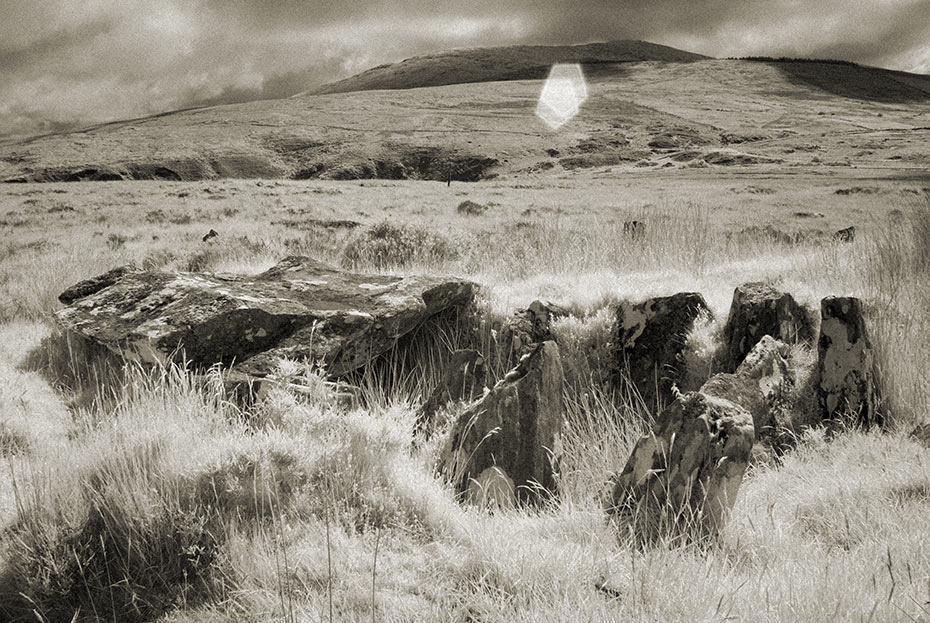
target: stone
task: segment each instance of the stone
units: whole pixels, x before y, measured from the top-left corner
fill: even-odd
[[[685,365],[682,355],[687,338],[698,316],[711,313],[702,295],[698,293],[679,293],[671,296],[654,298],[635,304],[623,301],[617,310],[617,364],[621,375],[628,374],[631,383],[648,407],[655,407],[670,402],[672,398],[672,388],[684,377]]]
[[[644,238],[646,234],[646,224],[643,222],[634,220],[624,222],[623,229],[624,235],[634,240],[640,240]]]
[[[141,270],[133,265],[124,265],[112,269],[98,276],[81,281],[62,292],[58,298],[61,303],[68,305],[79,299],[92,295],[114,284],[127,274],[140,271]]]
[[[468,200],[459,203],[456,209],[457,213],[469,216],[479,216],[488,210],[488,206]]]
[[[218,231],[217,233],[214,229],[210,229],[202,238],[202,242],[206,242],[210,240],[219,236]]]
[[[810,317],[791,295],[763,282],[754,282],[741,285],[735,289],[728,319],[723,331],[727,352],[724,368],[729,372],[734,371],[763,336],[768,335],[780,341],[788,343],[813,343],[814,331]]]
[[[764,335],[734,373],[719,373],[711,377],[699,390],[703,393],[728,400],[744,408],[752,416],[756,442],[766,441],[781,449],[792,435],[793,427],[790,418],[790,395],[798,380],[788,364],[789,346],[768,335]]]
[[[415,430],[429,436],[433,433],[435,415],[442,407],[451,402],[460,401],[471,402],[482,395],[487,382],[487,372],[484,358],[479,352],[472,350],[458,350],[453,353],[440,381],[417,412]]]
[[[504,323],[501,329],[498,347],[501,359],[509,363],[514,362],[532,350],[538,344],[544,341],[555,339],[551,331],[551,324],[554,319],[567,314],[565,310],[558,306],[551,303],[534,300],[527,309],[518,311]]]
[[[642,543],[650,543],[669,538],[703,538],[715,536],[723,528],[748,464],[754,443],[754,432],[751,415],[740,406],[725,399],[694,391],[678,398],[658,416],[652,430],[637,442],[622,472],[614,478],[609,512],[629,521],[635,537]]]
[[[468,281],[434,277],[366,275],[342,271],[306,257],[288,257],[264,273],[253,276],[151,271],[128,271],[115,278],[98,277],[101,287],[73,287],[62,294],[71,304],[56,313],[63,328],[83,336],[129,358],[149,363],[182,360],[195,369],[220,364],[252,377],[264,377],[272,373],[281,358],[323,363],[327,375],[343,376],[364,366],[393,347],[401,338],[441,312],[463,311],[473,305],[476,285]]]
[[[874,372],[874,354],[866,329],[861,300],[851,297],[825,297],[821,303],[821,325],[818,346],[818,364],[819,380],[817,390],[818,400],[823,419],[828,420],[850,419],[857,424],[866,427],[881,423],[881,417],[877,410],[877,399]]]
[[[555,492],[553,460],[558,453],[564,416],[562,393],[563,375],[558,346],[552,340],[539,344],[484,396],[466,409],[455,423],[442,454],[440,469],[452,483],[456,491],[470,502],[485,505],[489,503],[504,508],[541,501]]]
[[[854,242],[856,235],[856,226],[851,226],[844,229],[839,230],[833,234],[832,239],[836,242]]]

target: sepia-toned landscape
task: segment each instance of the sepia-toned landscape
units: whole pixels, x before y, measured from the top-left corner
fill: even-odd
[[[93,621],[923,621],[930,613],[930,77],[841,61],[776,58],[717,59],[643,41],[575,46],[479,48],[420,56],[282,99],[207,106],[0,143],[0,556],[0,621]],[[534,114],[549,71],[561,62],[582,66],[588,94],[577,116],[554,130]]]

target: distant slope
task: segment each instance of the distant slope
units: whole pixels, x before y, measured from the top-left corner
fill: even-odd
[[[930,167],[930,76],[835,63],[708,59],[651,44],[622,42],[562,48],[516,47],[440,54],[366,72],[329,88],[370,89],[455,80],[458,84],[323,94],[195,109],[0,144],[0,182],[156,179],[189,180],[226,178],[482,180],[494,177],[562,176],[593,168],[614,176],[633,170],[737,167],[749,171],[775,171],[798,167],[830,173],[838,167],[927,171]],[[575,118],[555,132],[536,117],[535,108],[550,62],[585,60],[589,97]],[[531,78],[487,82],[522,72]]]
[[[595,72],[598,64],[649,61],[674,62],[694,62],[708,57],[661,45],[635,40],[618,41],[570,46],[516,46],[501,48],[481,48],[457,50],[411,58],[398,63],[378,66],[346,79],[305,92],[299,95],[340,93],[369,90],[422,88],[455,84],[515,80],[541,79],[546,77],[552,65],[556,63],[582,63]]]

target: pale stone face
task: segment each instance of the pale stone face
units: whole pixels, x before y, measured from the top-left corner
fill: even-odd
[[[577,115],[581,106],[587,98],[587,89],[581,66],[577,64],[558,64],[553,66],[549,76],[541,92],[536,113],[553,130],[558,129]]]

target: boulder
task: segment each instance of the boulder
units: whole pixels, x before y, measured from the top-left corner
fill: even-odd
[[[487,381],[487,373],[484,358],[479,352],[472,350],[457,350],[452,354],[451,361],[447,364],[439,383],[434,389],[418,411],[416,418],[416,430],[423,432],[428,438],[433,432],[435,414],[446,404],[456,401],[472,401],[483,394]]]
[[[796,383],[796,377],[788,363],[789,346],[776,340],[769,335],[764,335],[734,373],[719,373],[710,378],[699,390],[703,393],[728,400],[744,408],[752,416],[756,442],[765,441],[780,447],[785,443],[784,436],[790,437],[793,428],[790,419],[790,395]]]
[[[513,316],[505,321],[501,329],[498,342],[499,358],[508,362],[514,362],[534,349],[535,345],[548,340],[555,340],[551,330],[552,320],[567,313],[558,306],[551,303],[534,300],[527,309],[515,312]]]
[[[874,373],[874,355],[865,325],[861,301],[852,297],[826,297],[821,302],[821,325],[818,346],[818,366],[819,378],[817,393],[822,416],[826,420],[850,418],[857,424],[868,427],[874,424],[881,424],[881,417],[877,410],[877,400]]]
[[[564,417],[562,397],[563,375],[558,346],[551,340],[538,345],[512,370],[485,395],[463,412],[455,424],[442,454],[440,469],[451,481],[457,492],[471,502],[505,507],[537,501],[554,492],[553,457],[557,452]]]
[[[624,235],[634,240],[640,240],[644,238],[646,234],[646,223],[641,221],[633,220],[624,222],[623,231]]]
[[[620,305],[617,312],[617,334],[618,366],[621,374],[628,374],[632,384],[649,407],[655,407],[657,403],[664,404],[672,399],[672,386],[681,380],[686,369],[682,354],[688,336],[698,315],[711,313],[702,295],[698,293],[680,293],[672,296],[655,298],[636,304],[625,302]]]
[[[289,257],[264,273],[253,276],[151,271],[129,271],[90,287],[73,287],[61,295],[71,303],[56,314],[63,327],[126,356],[143,362],[184,361],[197,369],[222,364],[251,377],[264,377],[274,371],[279,358],[322,361],[328,374],[338,377],[361,368],[396,344],[397,340],[440,312],[472,306],[476,285],[467,281],[433,277],[404,277],[356,274],[336,269],[306,257]]]
[[[762,282],[742,284],[735,289],[728,319],[724,329],[724,339],[727,349],[727,355],[724,367],[728,371],[733,372],[763,336],[768,335],[785,343],[813,342],[814,332],[812,323],[807,313],[794,299],[791,295]]]
[[[62,292],[58,298],[61,303],[68,305],[79,299],[87,297],[96,293],[103,289],[112,285],[129,273],[140,272],[140,269],[132,265],[124,265],[112,269],[100,275],[81,281]]]
[[[850,227],[839,230],[834,233],[831,239],[836,242],[853,242],[856,237],[856,226],[850,226]]]
[[[754,441],[752,416],[742,407],[727,400],[701,392],[693,392],[678,398],[658,416],[651,432],[637,442],[622,472],[614,478],[610,509],[612,513],[628,520],[638,541],[648,543],[668,538],[713,537],[723,528],[749,461]]]

